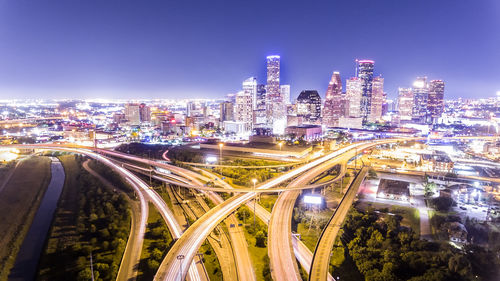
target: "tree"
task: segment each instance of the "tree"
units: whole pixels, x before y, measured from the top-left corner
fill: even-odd
[[[148,269],[152,272],[154,272],[158,269],[160,264],[159,263],[158,261],[152,259],[148,259],[147,264]]]
[[[155,260],[158,261],[160,261],[163,255],[161,251],[158,249],[156,248],[155,247],[151,253],[150,257]]]
[[[256,237],[256,244],[254,244],[258,247],[266,247],[266,236],[263,231],[258,231],[256,234],[255,239]]]
[[[454,205],[454,201],[452,198],[444,196],[440,196],[440,197],[435,198],[431,201],[435,208],[440,211],[449,211],[450,208]]]

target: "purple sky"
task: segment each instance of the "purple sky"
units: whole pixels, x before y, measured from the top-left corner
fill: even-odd
[[[242,80],[250,76],[257,76],[260,82],[265,83],[265,55],[278,54],[282,57],[282,82],[290,85],[294,99],[302,89],[317,89],[323,97],[332,71],[340,70],[343,81],[354,74],[354,58],[366,58],[376,60],[375,73],[385,76],[385,91],[393,98],[399,86],[410,86],[417,75],[426,75],[431,79],[443,79],[446,83],[446,97],[490,97],[500,90],[500,0],[422,0],[268,1],[118,0],[0,0],[0,99],[20,97],[73,98],[182,98],[186,97],[217,98],[240,89]]]

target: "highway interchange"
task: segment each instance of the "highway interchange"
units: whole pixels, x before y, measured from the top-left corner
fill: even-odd
[[[294,203],[300,191],[295,189],[312,188],[316,185],[309,185],[310,181],[319,174],[337,165],[341,165],[340,176],[344,173],[347,162],[365,149],[378,145],[416,139],[388,139],[351,144],[289,171],[258,185],[255,189],[245,189],[224,201],[214,191],[227,191],[229,186],[222,184],[222,180],[213,180],[219,183],[219,187],[210,188],[203,185],[198,179],[206,177],[195,172],[160,161],[150,160],[109,150],[59,145],[10,145],[13,147],[58,150],[79,153],[102,162],[120,174],[135,190],[140,202],[140,216],[139,225],[134,232],[135,239],[128,239],[134,243],[126,247],[141,252],[148,211],[146,201],[150,201],[162,216],[176,241],[161,264],[154,280],[207,280],[203,270],[195,261],[196,253],[211,232],[223,221],[227,218],[234,223],[235,219],[230,217],[232,213],[255,196],[255,192],[275,192],[282,191],[269,217],[262,210],[256,211],[260,218],[269,218],[269,240],[268,245],[273,280],[301,280],[295,258],[296,257],[305,269],[310,269],[310,280],[326,280],[331,278],[328,273],[329,254],[333,241],[329,238],[323,241],[323,237],[332,237],[327,233],[322,235],[314,255],[304,250],[304,246],[292,238],[290,224]],[[185,232],[176,220],[174,215],[160,195],[123,165],[118,164],[113,159],[121,159],[164,169],[173,174],[169,179],[161,175],[154,175],[155,179],[164,179],[175,185],[182,185],[201,190],[217,205],[198,218]],[[239,280],[255,280],[244,239],[233,233],[230,240],[242,242],[233,248],[241,257],[236,259]],[[331,222],[324,231],[337,232],[351,203],[340,206],[341,210],[334,213],[343,213],[339,220],[333,216]],[[137,273],[129,264],[127,269],[120,268],[121,276],[126,276],[128,280],[133,280]],[[358,188],[347,191],[345,196],[349,196],[346,201],[352,202]],[[135,254],[132,259],[138,264],[139,255]],[[292,181],[284,188],[280,185]],[[245,272],[243,268],[251,268]]]

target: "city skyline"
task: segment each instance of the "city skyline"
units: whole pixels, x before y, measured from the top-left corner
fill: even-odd
[[[397,98],[397,88],[410,86],[416,76],[426,76],[447,81],[447,98],[493,96],[500,89],[498,64],[500,57],[495,49],[500,39],[491,35],[499,32],[500,22],[493,12],[500,8],[496,1],[484,1],[470,5],[464,1],[451,1],[408,3],[389,1],[377,4],[362,0],[336,4],[318,3],[266,3],[242,4],[217,2],[190,4],[150,2],[147,6],[125,1],[120,5],[90,1],[73,5],[57,1],[32,3],[0,1],[0,98],[45,96],[49,98],[122,98],[170,98],[174,96],[217,98],[238,90],[244,79],[255,75],[262,84],[266,77],[264,64],[266,56],[276,54],[282,57],[282,83],[291,85],[293,100],[302,90],[315,89],[323,98],[332,71],[339,71],[343,77],[354,76],[355,59],[373,59],[377,64],[375,75],[383,74],[386,92],[390,98]],[[267,10],[275,10],[276,19],[269,24]]]

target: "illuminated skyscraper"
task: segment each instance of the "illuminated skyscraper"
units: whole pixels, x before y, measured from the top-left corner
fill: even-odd
[[[253,102],[253,109],[256,109],[257,97],[257,80],[255,77],[251,77],[243,81],[242,86],[242,90],[247,93],[251,94]]]
[[[414,101],[413,92],[411,88],[399,88],[398,93],[398,109],[400,120],[411,120],[412,118],[414,105]]]
[[[279,134],[284,132],[284,127],[286,122],[285,113],[285,105],[283,101],[283,98],[280,92],[280,56],[273,55],[275,56],[267,56],[267,74],[266,97],[266,111],[267,123],[270,128],[273,128],[273,132]]]
[[[280,85],[280,93],[282,97],[283,101],[285,105],[289,105],[291,104],[290,89],[290,85]]]
[[[374,68],[374,61],[370,60],[357,60],[357,67],[356,71],[357,73],[357,77],[361,80],[362,84],[362,94],[360,104],[360,117],[362,117],[364,123],[367,122],[370,117],[372,106],[371,107],[372,99],[372,88]]]
[[[250,131],[252,129],[253,119],[253,101],[252,96],[249,92],[241,91],[236,94],[235,112],[234,110],[235,116],[235,121],[240,122],[244,122],[246,131]]]
[[[342,100],[342,84],[340,74],[339,72],[334,72],[329,83],[326,93],[323,111],[322,123],[328,127],[334,127],[338,126],[339,118],[343,116],[343,106],[344,104]]]
[[[360,79],[355,77],[346,80],[346,88],[347,112],[346,117],[361,117],[361,102],[363,90],[362,86],[364,82]]]
[[[220,122],[229,121],[233,121],[234,119],[234,106],[232,102],[226,101],[221,103],[220,104]]]
[[[436,123],[438,118],[440,118],[444,110],[444,91],[445,85],[444,81],[440,80],[431,80],[430,83],[428,95],[428,104],[427,106],[429,115],[427,120],[431,123]]]
[[[424,124],[426,121],[427,116],[427,112],[428,99],[429,89],[427,81],[427,77],[417,77],[416,81],[413,84],[413,95],[414,99],[413,110],[413,116],[412,118],[415,122]]]
[[[139,125],[141,122],[140,105],[137,103],[127,103],[129,104],[125,104],[125,107],[124,112],[125,118],[130,125]]]
[[[384,79],[380,77],[376,77],[372,79],[372,89],[370,107],[370,112],[368,116],[368,122],[376,122],[381,121],[382,117],[382,107],[384,100],[384,90],[383,92]]]
[[[299,95],[296,102],[297,108],[297,116],[302,116],[305,124],[320,124],[321,118],[321,98],[316,90],[303,90]]]
[[[254,128],[261,127],[268,127],[267,125],[266,104],[267,106],[266,99],[266,85],[262,84],[258,84],[257,86],[256,103],[256,107],[254,111]]]

